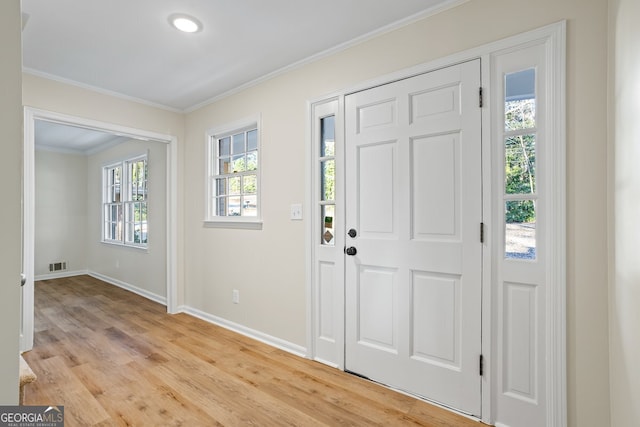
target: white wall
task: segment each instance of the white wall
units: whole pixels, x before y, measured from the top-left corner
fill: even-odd
[[[0,326],[0,405],[14,405],[18,403],[18,369],[20,310],[20,299],[19,276],[21,269],[21,176],[22,150],[21,71],[21,21],[19,0],[7,0],[0,2],[0,108],[0,130],[2,134],[0,164],[0,180],[3,184],[2,199],[0,210],[0,222],[3,226],[0,250]]]
[[[82,271],[87,269],[87,194],[87,157],[79,154],[70,154],[38,150],[35,154],[35,244],[34,271],[36,277],[51,274],[48,264],[56,262],[67,262],[67,270],[58,273]]]
[[[636,0],[615,0],[610,2],[610,36],[611,92],[610,97],[611,117],[611,150],[614,155],[610,165],[611,192],[615,202],[613,215],[609,218],[612,222],[612,252],[610,292],[610,317],[611,426],[630,427],[640,425],[640,340],[640,252],[638,248],[640,240],[640,32],[637,19],[640,15],[640,3]]]
[[[188,114],[186,121],[187,137],[184,160],[189,167],[184,170],[185,222],[185,302],[192,307],[303,346],[305,341],[304,223],[289,221],[289,204],[304,201],[305,101],[395,71],[564,19],[568,19],[567,110],[568,161],[567,168],[568,192],[568,291],[567,300],[568,344],[568,412],[570,426],[609,426],[608,365],[606,156],[607,152],[606,102],[607,62],[607,0],[541,0],[536,2],[505,0],[472,0],[464,5],[377,38],[307,66],[295,70]],[[262,231],[203,229],[205,170],[205,129],[256,114],[262,113],[262,179],[264,226]],[[241,290],[241,304],[231,304],[232,288]]]
[[[166,152],[167,144],[159,142],[151,142],[131,140],[89,157],[86,176],[88,225],[86,245],[87,267],[89,271],[132,285],[154,295],[157,298],[166,298],[166,204],[167,196],[166,177]],[[147,250],[102,243],[102,168],[107,165],[140,155],[148,153],[148,198],[149,232]]]

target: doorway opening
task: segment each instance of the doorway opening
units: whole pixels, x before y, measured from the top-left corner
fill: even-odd
[[[50,112],[26,107],[25,112],[23,206],[23,270],[27,279],[22,292],[22,321],[20,339],[21,352],[33,348],[34,308],[34,279],[87,273],[166,305],[169,314],[177,311],[176,243],[177,139],[173,136]],[[112,162],[125,160],[132,153],[148,156],[150,164],[155,169],[156,185],[161,191],[154,202],[156,215],[154,219],[155,231],[150,234],[148,247],[117,247],[103,240],[103,167]],[[139,277],[125,278],[136,256],[153,262],[163,285],[157,289],[134,286]],[[61,228],[55,230],[66,243],[51,237],[36,234],[36,225],[52,231],[57,217]],[[89,247],[81,248],[82,255],[78,250],[61,251],[60,246],[71,246],[82,241]],[[36,179],[36,166],[39,164],[44,175]],[[66,168],[64,176],[55,173],[56,168]],[[147,268],[139,268],[139,274],[146,274]],[[46,176],[46,172],[54,172],[53,176]],[[83,174],[85,182],[78,183]],[[83,195],[69,193],[84,191]],[[106,263],[99,265],[106,258]]]

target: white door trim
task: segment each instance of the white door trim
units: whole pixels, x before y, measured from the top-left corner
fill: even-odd
[[[28,107],[24,107],[23,208],[24,233],[23,240],[23,263],[27,280],[24,286],[23,295],[23,333],[21,337],[21,351],[30,350],[33,346],[34,264],[35,210],[35,120],[41,120],[119,134],[137,139],[158,141],[167,144],[167,183],[168,193],[166,210],[167,220],[166,228],[167,236],[167,261],[166,272],[167,294],[167,313],[174,313],[178,312],[177,246],[177,138],[173,136],[59,113]]]
[[[552,110],[551,115],[556,119],[549,123],[549,129],[554,140],[547,170],[554,189],[550,205],[549,232],[555,237],[549,241],[547,279],[552,291],[547,294],[546,347],[547,370],[546,374],[547,426],[565,426],[567,422],[566,367],[566,121],[565,116],[566,100],[566,22],[562,21],[547,26],[468,50],[358,84],[341,91],[308,101],[306,178],[307,190],[306,206],[307,212],[313,212],[313,202],[311,198],[314,190],[313,164],[315,157],[312,129],[313,107],[333,99],[338,99],[340,107],[336,114],[344,115],[344,97],[348,94],[477,58],[481,59],[482,85],[484,89],[484,103],[489,106],[496,101],[491,99],[490,59],[492,54],[511,49],[515,50],[534,44],[545,44],[548,66],[552,70],[549,76],[549,106]],[[496,272],[493,261],[494,245],[491,238],[492,232],[488,230],[483,262],[482,347],[485,360],[494,360],[496,334],[497,306],[493,302],[494,293],[493,284]],[[493,180],[492,159],[495,155],[492,140],[490,108],[485,108],[482,120],[483,158],[483,213],[485,224],[491,224],[495,214],[492,209],[493,192],[492,185]],[[311,216],[306,229],[306,257],[308,358],[315,358],[313,342],[315,329],[313,312],[315,291],[314,274],[315,262],[313,246],[315,230]],[[482,421],[492,425],[495,421],[496,410],[494,405],[495,377],[491,363],[485,363],[482,384]],[[336,327],[344,327],[344,307],[337,307],[335,322]],[[344,368],[344,352],[337,352],[339,358],[329,363],[340,368]],[[336,143],[344,144],[344,129],[336,129]],[[344,201],[337,199],[335,208],[344,214]],[[344,195],[343,182],[337,181]]]

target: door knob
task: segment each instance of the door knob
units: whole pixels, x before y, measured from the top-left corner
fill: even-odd
[[[23,273],[19,276],[21,276],[21,280],[20,285],[21,287],[25,285],[26,283],[27,278],[25,274]]]
[[[357,231],[355,229],[351,228],[348,232],[347,234],[352,238],[355,238],[357,235]]]
[[[352,246],[345,249],[345,253],[350,256],[355,256],[357,254],[357,250],[356,248]]]

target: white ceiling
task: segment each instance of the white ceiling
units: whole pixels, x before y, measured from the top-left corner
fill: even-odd
[[[224,94],[304,60],[337,50],[359,40],[400,25],[460,2],[459,0],[117,0],[22,0],[22,11],[28,16],[23,32],[23,65],[26,72],[71,82],[180,111],[190,110]],[[203,31],[192,34],[181,33],[169,25],[168,16],[174,13],[185,13],[196,17],[204,24]]]
[[[40,120],[35,120],[35,138],[36,148],[40,150],[86,155],[93,154],[119,144],[123,142],[131,140],[131,137],[118,135],[101,131]]]

